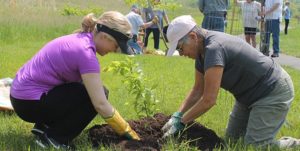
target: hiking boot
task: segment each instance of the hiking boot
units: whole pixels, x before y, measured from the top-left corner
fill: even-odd
[[[46,149],[47,148],[52,147],[56,149],[71,150],[75,150],[75,146],[71,146],[64,144],[60,143],[54,139],[49,137],[48,137],[46,133],[44,133],[40,135],[37,135],[35,142],[36,144],[42,148]]]
[[[36,123],[32,129],[31,132],[35,135],[41,135],[45,133],[46,129],[50,128],[48,126],[44,124],[40,124]]]
[[[266,56],[269,56],[269,51],[266,51],[262,53]]]
[[[277,57],[279,57],[279,54],[277,53],[273,53],[271,56],[272,58]]]

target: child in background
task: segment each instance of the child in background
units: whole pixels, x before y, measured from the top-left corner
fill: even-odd
[[[244,1],[236,0],[236,4],[237,4],[241,7],[243,16],[244,32],[246,41],[255,48],[256,48],[256,34],[258,22],[256,18],[260,13],[261,4],[260,3],[253,0],[248,0]]]

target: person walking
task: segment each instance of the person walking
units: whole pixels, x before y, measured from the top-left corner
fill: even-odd
[[[156,24],[158,21],[158,17],[156,16],[150,21],[146,23],[144,23],[142,18],[139,14],[139,10],[137,5],[132,5],[131,10],[126,16],[130,23],[132,27],[132,31],[131,29],[133,35],[132,39],[128,40],[128,45],[133,49],[134,49],[136,54],[142,54],[142,49],[139,44],[138,41],[138,37],[139,31],[141,28],[144,29]]]
[[[217,31],[224,32],[225,28],[225,15],[229,6],[229,0],[198,0],[198,7],[200,11],[200,12],[204,14],[204,17],[202,23],[202,28],[206,29],[211,30]]]
[[[281,148],[290,147],[297,144],[300,145],[300,141],[296,139],[275,140],[275,137],[286,118],[295,94],[292,80],[286,71],[272,59],[264,55],[240,38],[220,32],[206,30],[197,26],[193,18],[189,15],[184,15],[176,18],[170,23],[167,32],[167,37],[170,43],[170,49],[178,51],[180,55],[189,57],[195,60],[195,82],[190,92],[185,98],[179,109],[172,116],[162,129],[164,133],[163,137],[165,138],[178,133],[183,130],[186,125],[210,110],[216,103],[219,89],[222,88],[232,93],[236,100],[230,116],[226,132],[226,137],[233,141],[243,137],[244,143],[259,146],[272,144],[280,146]],[[294,142],[296,143],[287,143],[287,141]]]
[[[108,102],[108,91],[103,87],[103,83],[100,78],[100,65],[97,58],[96,53],[103,56],[111,52],[121,52],[129,54],[128,49],[127,42],[131,37],[131,28],[129,23],[125,16],[118,12],[113,11],[109,11],[103,13],[99,18],[95,18],[93,14],[89,14],[83,18],[82,24],[82,28],[75,33],[57,38],[47,43],[44,47],[19,69],[12,83],[10,97],[12,105],[17,115],[25,121],[35,124],[31,131],[36,137],[36,144],[44,148],[52,147],[58,149],[68,149],[72,147],[71,141],[82,132],[85,127],[91,122],[98,113],[119,135],[123,135],[131,139],[139,140],[139,136],[135,132],[112,105]]]
[[[281,0],[265,0],[265,8],[263,12],[262,13],[263,17],[264,15],[266,20],[265,26],[266,30],[266,42],[269,46],[270,44],[270,37],[272,33],[273,45],[273,55],[272,53],[271,57],[279,57],[280,49],[279,45],[280,35],[280,20],[282,17],[282,7],[283,1]],[[267,52],[265,55],[269,55]]]
[[[164,25],[164,21],[162,20],[165,20],[165,23],[168,24],[169,22],[168,17],[165,10],[161,10],[156,7],[160,2],[160,0],[154,0],[154,3],[153,8],[149,6],[148,8],[143,8],[142,15],[144,19],[144,22],[148,22],[153,20],[155,17],[156,16],[158,17],[158,21],[157,24],[152,25],[145,30],[144,45],[144,49],[147,49],[148,44],[148,40],[151,33],[153,33],[154,44],[154,48],[155,50],[159,50],[160,38],[160,29],[163,29]]]
[[[289,6],[290,6],[290,2],[288,1],[286,1],[285,4],[284,10],[283,11],[285,23],[285,25],[284,32],[286,36],[288,33],[288,28],[291,16],[292,12],[291,14],[291,10]]]
[[[240,6],[242,11],[243,18],[244,32],[246,41],[255,48],[256,48],[256,34],[258,23],[257,17],[260,15],[261,4],[260,3],[253,0],[248,0],[244,1],[236,0],[236,4]]]

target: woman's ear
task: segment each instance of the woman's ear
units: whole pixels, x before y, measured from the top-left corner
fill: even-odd
[[[189,34],[189,38],[194,41],[197,41],[198,39],[197,34],[194,32],[190,32]]]

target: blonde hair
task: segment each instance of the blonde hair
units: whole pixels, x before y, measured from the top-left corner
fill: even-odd
[[[75,31],[75,33],[92,32],[97,33],[96,24],[102,24],[114,30],[122,33],[125,35],[130,36],[131,34],[131,26],[129,22],[125,16],[119,12],[115,11],[107,11],[109,12],[104,12],[98,19],[95,17],[93,13],[91,13],[85,16],[82,21],[82,25],[81,29]],[[115,40],[111,35],[104,33],[108,39],[115,41]]]

